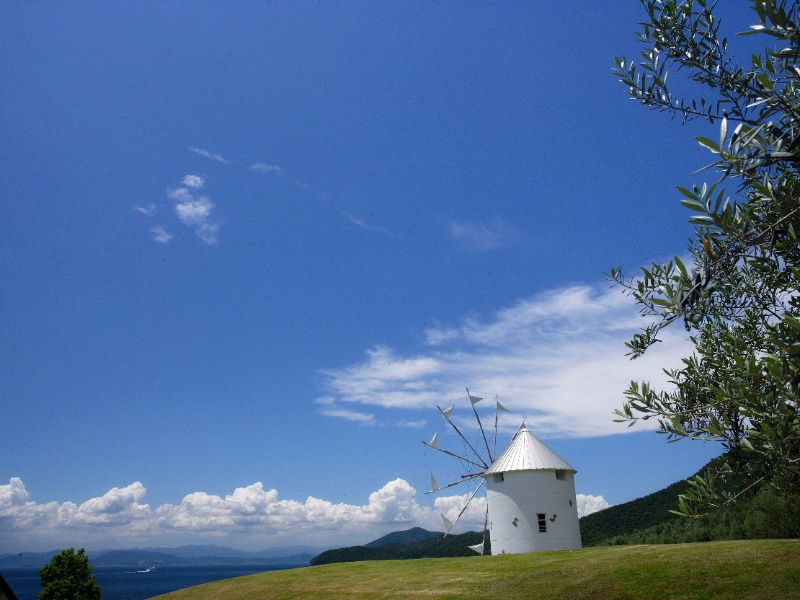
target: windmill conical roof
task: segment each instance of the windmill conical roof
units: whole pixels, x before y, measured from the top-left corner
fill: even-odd
[[[497,458],[485,473],[487,474],[526,470],[559,470],[576,472],[576,470],[530,432],[524,425],[516,432],[509,445]]]

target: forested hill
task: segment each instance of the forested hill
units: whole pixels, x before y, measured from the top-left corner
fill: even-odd
[[[402,532],[397,532],[363,546],[350,547],[325,551],[310,561],[312,566],[333,563],[363,561],[368,560],[390,560],[468,556],[478,556],[468,546],[478,544],[483,540],[483,532],[470,532],[458,535],[449,535],[443,539],[444,533],[431,532],[418,528]],[[397,540],[418,538],[427,534],[427,539],[405,543],[397,541],[375,545],[386,539]],[[490,553],[489,541],[487,534],[486,547],[486,554]],[[407,535],[411,531],[415,533]]]
[[[797,481],[781,490],[768,485],[756,492],[741,495],[737,501],[726,507],[710,510],[707,515],[693,520],[669,512],[677,508],[678,496],[688,490],[688,480],[682,480],[650,495],[588,515],[580,520],[581,533],[583,546],[626,544],[686,543],[718,540],[795,538],[800,536],[800,493]],[[714,459],[697,473],[701,474],[719,459]],[[734,481],[731,489],[735,489],[738,482]]]
[[[409,544],[429,539],[443,536],[444,532],[434,532],[419,527],[415,527],[410,529],[391,533],[369,543],[363,546],[367,548],[378,548],[390,544]]]
[[[669,511],[676,509],[678,496],[688,489],[688,480],[682,480],[650,495],[588,515],[580,519],[580,527],[583,546],[609,545],[615,541],[620,542],[622,537],[674,521],[679,521],[684,525],[689,524],[687,520],[672,513]]]

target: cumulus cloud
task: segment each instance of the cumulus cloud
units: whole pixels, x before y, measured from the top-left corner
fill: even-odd
[[[485,251],[495,249],[509,244],[519,237],[519,233],[499,219],[496,219],[490,223],[475,223],[467,221],[451,221],[449,225],[449,231],[452,237],[456,240],[466,249],[477,251]]]
[[[190,175],[185,176],[182,181],[183,185],[189,188],[195,189],[199,189],[203,187],[205,180],[201,177],[197,175]]]
[[[177,504],[166,504],[153,508],[143,501],[147,490],[139,481],[78,504],[71,501],[39,503],[34,501],[20,478],[12,477],[7,485],[0,485],[0,539],[4,540],[5,549],[12,552],[44,550],[76,543],[104,546],[169,545],[208,541],[223,542],[253,549],[299,542],[339,547],[367,542],[391,531],[417,526],[440,531],[444,528],[440,513],[454,522],[470,494],[460,494],[438,497],[431,506],[419,504],[414,487],[402,478],[395,479],[369,495],[364,504],[335,503],[311,496],[302,501],[281,498],[276,489],[266,489],[261,482],[237,488],[230,494],[222,496],[200,492],[189,493]],[[479,492],[469,504],[453,533],[483,528],[486,508],[486,496]],[[579,516],[600,510],[608,506],[603,497],[578,494]]]
[[[147,489],[138,481],[124,488],[114,488],[101,496],[79,504],[50,502],[41,504],[34,501],[21,479],[14,477],[5,485],[0,485],[0,539],[7,540],[8,551],[26,551],[63,545],[75,539],[110,545],[154,544],[168,545],[212,538],[255,548],[298,542],[340,545],[363,543],[393,530],[418,526],[436,529],[440,520],[433,508],[420,505],[416,499],[416,490],[403,479],[395,479],[369,495],[365,504],[333,503],[313,496],[301,501],[281,498],[276,489],[266,489],[261,482],[237,488],[230,494],[222,496],[200,492],[188,493],[179,504],[165,504],[153,509],[143,501]]]
[[[579,518],[605,509],[611,506],[602,496],[595,496],[591,495],[578,494],[576,495]]]
[[[213,217],[212,212],[215,206],[213,202],[206,195],[197,195],[198,191],[204,186],[205,180],[197,175],[186,175],[182,180],[183,186],[169,191],[167,196],[175,202],[175,212],[180,221],[186,226],[193,230],[202,241],[210,245],[217,243],[217,235],[219,228],[219,224]]]
[[[207,150],[196,147],[188,147],[188,150],[196,154],[223,164],[232,164],[232,161],[226,159],[219,154],[211,152]]]
[[[65,533],[88,526],[117,527],[124,527],[129,533],[137,530],[153,515],[149,505],[141,503],[145,493],[145,487],[138,481],[124,488],[114,488],[102,496],[88,500],[80,505],[70,502],[59,504],[55,502],[40,504],[31,500],[30,495],[20,478],[11,478],[8,485],[0,485],[0,533],[12,534],[31,529],[36,529],[35,535],[52,536],[60,532]]]
[[[459,323],[425,330],[425,343],[415,353],[399,354],[385,345],[368,349],[364,360],[348,366],[322,371],[324,392],[340,406],[352,405],[430,411],[437,405],[462,397],[459,391],[467,387],[485,397],[499,396],[506,407],[527,418],[538,435],[548,437],[587,437],[629,432],[629,428],[613,422],[613,411],[623,403],[622,393],[631,380],[647,380],[659,385],[669,385],[661,367],[680,364],[679,359],[689,351],[688,343],[678,331],[666,331],[662,343],[653,347],[646,356],[631,362],[625,355],[624,341],[642,325],[634,305],[617,291],[588,286],[575,286],[546,292],[524,300],[484,318],[470,317]],[[516,427],[518,420],[506,420],[507,427]],[[641,426],[655,428],[656,424],[645,422]]]

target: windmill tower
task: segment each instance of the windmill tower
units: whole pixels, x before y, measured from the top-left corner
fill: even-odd
[[[509,445],[483,474],[487,487],[487,498],[492,554],[509,554],[550,550],[581,548],[581,541],[574,480],[576,470],[532,434],[523,423],[514,436]]]
[[[451,419],[454,406],[439,412],[472,452],[463,455],[438,447],[438,433],[425,445],[432,449],[458,459],[471,471],[452,483],[440,487],[432,474],[430,494],[474,480],[481,482],[468,497],[457,518],[452,522],[442,515],[447,534],[466,511],[469,504],[485,483],[487,491],[487,509],[484,530],[484,542],[469,547],[483,555],[487,529],[490,533],[492,555],[581,548],[581,542],[574,479],[576,470],[531,433],[523,422],[506,449],[497,456],[492,450],[475,406],[483,398],[472,395],[466,391],[484,443],[472,445]],[[496,444],[499,411],[509,412],[498,401],[496,405],[494,440]],[[485,455],[475,447],[481,449],[485,446]]]

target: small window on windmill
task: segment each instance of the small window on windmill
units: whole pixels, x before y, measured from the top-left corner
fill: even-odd
[[[566,473],[567,472],[563,471],[556,470],[555,475],[556,473],[556,479],[561,480],[565,480],[566,478]]]
[[[502,473],[495,473],[497,474],[493,474],[493,481],[494,483],[498,483],[504,481],[504,474]]]
[[[546,515],[543,513],[537,513],[537,518],[538,522],[539,532],[547,532]]]

